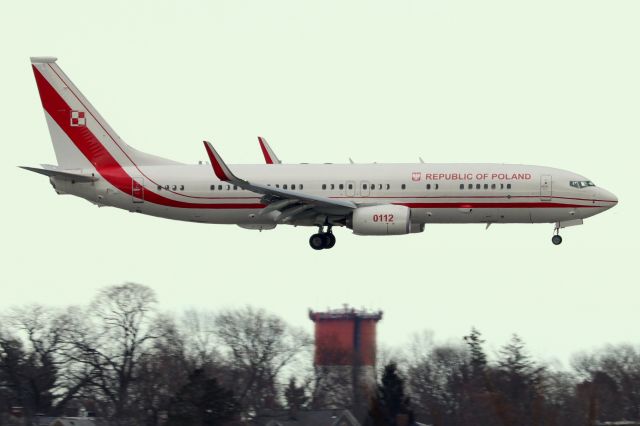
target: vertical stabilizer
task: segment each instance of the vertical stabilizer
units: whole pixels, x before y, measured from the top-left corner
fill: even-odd
[[[62,169],[78,169],[108,167],[116,164],[122,167],[162,164],[179,164],[175,162],[138,151],[126,144],[116,133],[60,68],[53,57],[32,57],[31,62],[58,164]]]

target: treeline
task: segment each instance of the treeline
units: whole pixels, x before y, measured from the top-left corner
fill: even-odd
[[[307,332],[284,323],[278,316],[251,307],[215,312],[189,310],[177,315],[160,312],[154,292],[146,286],[130,283],[104,288],[88,306],[59,309],[33,305],[13,308],[0,313],[0,425],[16,423],[10,412],[19,406],[26,424],[37,415],[77,415],[79,406],[118,425],[244,425],[266,410],[288,409],[294,411],[324,407],[312,364],[313,340]],[[418,339],[381,363],[378,388],[368,405],[368,417],[363,423],[373,425],[395,425],[398,419],[415,420],[436,426],[593,425],[597,422],[640,419],[640,350],[631,346],[611,346],[595,352],[575,355],[570,371],[560,371],[532,360],[519,336],[513,336],[491,360],[486,354],[480,332],[474,329],[457,344],[437,344],[429,339]]]
[[[488,360],[480,332],[474,328],[460,343],[451,345],[417,344],[401,365],[404,371],[398,375],[411,401],[410,409],[404,408],[420,420],[435,426],[446,425],[457,426],[478,425],[489,426],[532,425],[583,426],[625,420],[640,420],[640,350],[630,345],[608,346],[592,353],[583,353],[573,356],[571,371],[561,371],[535,361],[528,354],[524,343],[516,334],[500,349],[492,361]]]
[[[89,306],[61,310],[39,306],[17,307],[2,313],[0,331],[0,423],[6,425],[11,407],[21,407],[26,420],[42,413],[50,416],[75,415],[80,405],[97,416],[110,419],[110,424],[155,425],[170,423],[176,425],[223,424],[228,421],[249,418],[264,408],[278,408],[282,403],[282,377],[290,375],[302,378],[311,377],[312,369],[309,363],[312,340],[306,332],[292,327],[276,316],[251,307],[214,313],[188,310],[177,317],[158,310],[155,294],[149,287],[128,283],[102,289]]]

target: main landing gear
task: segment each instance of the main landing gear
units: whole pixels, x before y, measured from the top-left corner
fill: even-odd
[[[314,234],[309,238],[309,243],[312,248],[316,250],[329,249],[333,247],[336,242],[336,236],[332,233],[331,226],[328,226],[326,232],[323,231],[323,227],[320,225],[318,234]]]
[[[559,223],[556,223],[556,225],[554,229],[554,235],[553,235],[551,240],[554,245],[560,245],[562,242],[562,237],[559,235],[560,225]]]

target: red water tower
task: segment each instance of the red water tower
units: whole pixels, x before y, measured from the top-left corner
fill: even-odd
[[[309,317],[315,324],[315,349],[314,364],[318,381],[320,387],[319,392],[325,401],[322,405],[328,408],[339,408],[367,403],[376,385],[376,332],[377,322],[382,319],[382,311],[372,312],[350,308],[346,304],[343,308],[321,312],[309,311]]]

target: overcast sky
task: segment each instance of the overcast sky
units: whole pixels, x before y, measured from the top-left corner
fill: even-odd
[[[239,307],[248,304],[262,307],[312,331],[306,310],[349,305],[384,310],[378,338],[384,345],[404,345],[415,332],[431,328],[439,341],[458,340],[474,325],[483,332],[491,350],[503,344],[513,332],[520,334],[536,357],[566,361],[573,352],[619,342],[638,342],[638,249],[640,102],[640,3],[636,1],[365,1],[122,0],[105,2],[67,1],[14,1],[3,6],[2,53],[1,141],[5,149],[0,158],[3,187],[0,308],[33,302],[56,305],[86,304],[101,286],[132,281],[152,286],[164,309]],[[126,142],[142,150],[189,163],[206,158],[201,140],[212,140],[228,163],[262,162],[256,136],[264,135],[284,162],[399,162],[485,162],[527,163],[557,167],[580,173],[619,196],[618,207],[585,221],[585,226],[564,229],[562,246],[551,245],[552,225],[429,225],[423,234],[392,237],[358,237],[340,228],[335,249],[317,252],[307,246],[312,229],[284,227],[260,233],[231,226],[182,223],[94,206],[81,199],[56,195],[46,178],[15,167],[56,162],[28,59],[37,55],[51,55]]]

